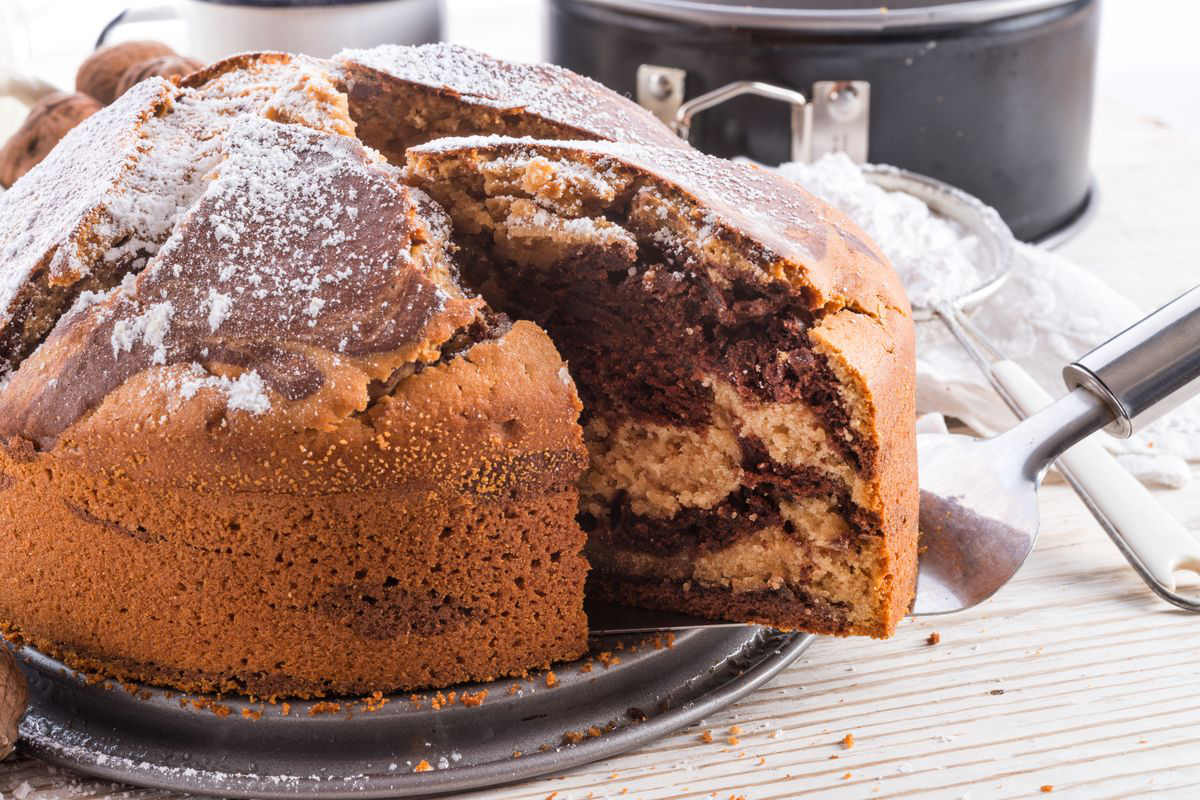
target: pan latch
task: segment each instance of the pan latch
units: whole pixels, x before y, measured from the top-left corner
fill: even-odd
[[[639,66],[637,76],[637,101],[674,129],[677,134],[686,139],[696,115],[736,97],[750,94],[787,103],[791,109],[791,160],[807,162],[831,152],[844,152],[857,163],[866,162],[869,150],[870,84],[866,81],[819,81],[814,83],[809,96],[795,90],[759,81],[737,81],[684,101],[686,71],[677,68],[644,64]]]

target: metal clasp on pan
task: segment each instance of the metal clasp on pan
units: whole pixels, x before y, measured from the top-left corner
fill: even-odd
[[[859,164],[868,160],[870,85],[867,81],[817,81],[812,86],[811,101],[801,92],[759,81],[736,81],[687,101],[683,100],[686,71],[670,67],[643,64],[639,66],[637,76],[637,101],[669,125],[683,138],[688,138],[692,122],[697,114],[739,96],[751,94],[789,104],[791,111],[791,160],[807,162],[831,152],[843,152]]]

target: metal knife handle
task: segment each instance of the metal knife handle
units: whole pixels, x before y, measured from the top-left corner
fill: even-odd
[[[1123,438],[1132,435],[1135,425],[1143,426],[1178,406],[1200,391],[1200,320],[1200,285],[1174,300],[1064,368],[1064,379],[1070,388],[1084,387],[1102,397],[1114,412],[1115,420],[1104,430]]]

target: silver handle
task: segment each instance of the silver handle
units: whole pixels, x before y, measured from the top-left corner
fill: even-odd
[[[1104,429],[1115,436],[1126,437],[1132,435],[1135,425],[1143,426],[1180,405],[1200,391],[1200,322],[1200,285],[1174,300],[1064,368],[1064,379],[1070,388],[1083,387],[1103,398],[1116,418]]]
[[[812,111],[805,96],[800,92],[758,81],[736,81],[701,95],[681,104],[676,111],[672,124],[676,134],[686,141],[689,137],[692,120],[699,112],[712,108],[738,96],[750,94],[788,103],[791,109],[791,161],[807,162],[811,160]]]

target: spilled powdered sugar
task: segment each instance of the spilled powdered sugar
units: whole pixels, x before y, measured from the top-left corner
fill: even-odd
[[[811,163],[787,163],[778,167],[781,173],[850,216],[882,249],[899,275],[914,306],[930,307],[941,301],[952,300],[978,288],[983,280],[976,262],[979,243],[960,223],[936,214],[920,199],[900,191],[888,191],[870,182],[861,169],[843,153],[833,153]]]

